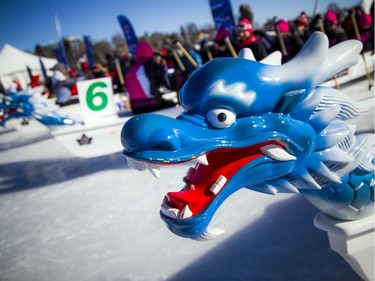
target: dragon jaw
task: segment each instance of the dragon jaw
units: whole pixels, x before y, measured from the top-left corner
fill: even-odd
[[[198,239],[207,239],[216,237],[207,227],[211,219],[223,201],[237,190],[243,187],[254,188],[263,181],[263,177],[276,178],[292,170],[297,163],[296,156],[300,159],[304,159],[303,154],[307,153],[302,147],[302,143],[293,142],[286,135],[291,127],[282,125],[294,123],[288,117],[277,114],[268,114],[262,117],[246,117],[238,118],[235,123],[227,128],[219,129],[213,127],[208,120],[198,115],[184,113],[176,119],[154,114],[146,114],[129,120],[123,128],[122,136],[132,136],[132,138],[123,138],[124,154],[128,159],[129,166],[141,170],[150,170],[155,176],[159,177],[159,165],[179,164],[192,160],[196,166],[190,168],[183,180],[185,184],[180,192],[169,192],[162,201],[161,216],[171,231],[183,237]],[[312,138],[312,131],[306,130],[302,142]],[[300,124],[296,122],[293,127],[298,130]],[[165,126],[174,129],[165,130]],[[299,192],[294,187],[292,192]],[[248,124],[254,124],[250,129]],[[216,230],[216,234],[223,232]],[[191,146],[193,142],[198,144]]]

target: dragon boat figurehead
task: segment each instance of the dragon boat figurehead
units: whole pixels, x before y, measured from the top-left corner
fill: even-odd
[[[199,240],[213,238],[222,233],[221,229],[209,229],[208,224],[223,201],[242,187],[271,194],[279,192],[300,192],[313,204],[329,215],[341,219],[352,220],[369,214],[367,206],[373,206],[373,175],[372,134],[355,135],[355,127],[344,122],[370,109],[367,101],[357,103],[334,89],[317,86],[342,70],[357,63],[362,46],[358,40],[348,40],[329,49],[327,36],[317,31],[310,38],[298,55],[286,64],[280,65],[281,55],[278,51],[258,63],[249,49],[242,50],[238,58],[219,58],[211,60],[193,73],[180,91],[180,103],[185,111],[176,118],[153,114],[145,114],[132,117],[124,126],[121,133],[121,140],[129,166],[141,171],[150,170],[156,177],[160,176],[159,168],[163,165],[179,164],[191,161],[196,165],[189,168],[184,179],[181,191],[168,193],[163,199],[160,214],[170,230],[180,236]],[[363,192],[356,196],[340,191],[354,181],[365,182]],[[325,203],[330,198],[331,205]]]

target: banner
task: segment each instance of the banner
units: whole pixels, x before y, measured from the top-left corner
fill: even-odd
[[[84,40],[86,54],[88,66],[89,66],[91,70],[95,65],[95,63],[91,46],[91,41],[88,36],[83,36],[83,42]]]
[[[46,69],[44,64],[41,58],[39,56],[39,61],[41,69],[41,70],[43,77],[44,81],[46,82],[48,79],[48,77]]]
[[[134,54],[135,53],[135,49],[137,42],[137,38],[134,30],[129,20],[125,16],[121,15],[119,15],[118,18],[121,28],[124,34],[125,40],[128,46],[130,52]]]
[[[66,54],[63,40],[62,38],[59,42],[59,46],[55,49],[56,60],[57,58],[58,62],[62,63],[67,66],[69,67],[70,64]]]
[[[214,19],[215,29],[218,30],[223,27],[227,29],[227,31],[231,34],[232,38],[230,39],[235,39],[235,23],[234,18],[232,13],[232,9],[230,0],[210,0],[210,5],[213,18]]]
[[[32,77],[33,77],[31,68],[27,65],[26,67],[27,69],[28,74],[30,81],[32,81]]]

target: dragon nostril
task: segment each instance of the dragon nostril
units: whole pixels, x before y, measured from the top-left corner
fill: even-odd
[[[151,150],[172,151],[176,150],[180,147],[181,143],[177,130],[173,129],[175,120],[165,116],[150,114],[146,114],[144,115],[139,115],[132,118],[125,123],[122,129],[121,136],[121,141],[125,151],[130,152],[136,152],[144,150]]]
[[[178,149],[179,148],[180,148],[181,143],[179,138],[178,135],[175,130],[171,129],[158,129],[151,135],[148,141],[149,145],[150,146],[151,146],[153,150],[169,151],[173,151]]]
[[[174,144],[169,142],[163,141],[161,142],[156,143],[150,147],[151,150],[168,151],[173,151],[177,149],[179,147],[174,146]]]

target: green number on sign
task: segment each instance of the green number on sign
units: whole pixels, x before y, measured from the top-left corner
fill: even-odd
[[[94,89],[98,87],[103,88],[107,88],[107,84],[103,82],[95,82],[88,88],[86,96],[86,100],[87,104],[90,109],[95,111],[99,111],[103,109],[107,106],[108,102],[108,98],[106,94],[105,93],[101,91],[96,91],[94,94]],[[95,105],[94,103],[94,99],[96,100]],[[98,104],[98,99],[100,99],[100,101]]]

